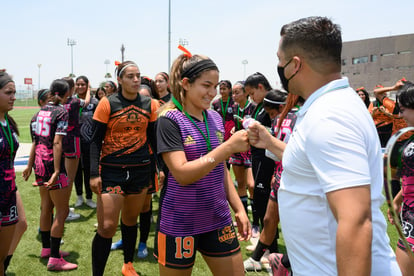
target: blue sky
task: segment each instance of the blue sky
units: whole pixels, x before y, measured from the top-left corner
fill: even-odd
[[[33,87],[37,90],[39,83],[38,64],[42,64],[40,70],[40,88],[46,88],[54,79],[69,75],[71,68],[71,51],[67,43],[68,38],[76,39],[77,45],[73,47],[74,70],[75,76],[86,75],[94,88],[105,79],[106,67],[105,60],[111,60],[107,70],[113,75],[115,60],[121,60],[121,44],[125,44],[125,59],[134,61],[138,64],[143,75],[154,77],[157,72],[168,71],[168,0],[153,0],[149,1],[129,0],[110,1],[104,0],[73,0],[69,1],[55,0],[2,0],[1,11],[0,68],[6,68],[9,73],[13,75],[17,85],[22,86],[25,77],[33,78]],[[414,0],[389,1],[381,0],[314,1],[299,0],[295,1],[263,0],[207,0],[171,0],[171,63],[180,53],[177,47],[180,38],[188,41],[187,47],[192,53],[203,54],[212,58],[217,64],[220,70],[220,79],[228,79],[234,82],[258,71],[263,73],[276,88],[278,82],[276,54],[280,28],[284,24],[303,17],[318,15],[329,17],[342,28],[343,41],[357,40],[376,37],[414,33]],[[249,61],[245,67],[242,63],[243,59]]]

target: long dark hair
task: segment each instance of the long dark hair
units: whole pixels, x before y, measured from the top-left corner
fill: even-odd
[[[63,98],[65,95],[69,90],[69,85],[66,80],[61,79],[57,79],[52,82],[52,83],[49,90],[50,90],[50,94],[54,105],[58,105],[58,104],[62,103]]]
[[[12,78],[9,74],[4,71],[0,71],[0,89],[4,88],[8,83],[12,82],[14,83],[13,79]],[[17,124],[13,118],[6,112],[5,114],[5,118],[7,115],[7,119],[9,123],[18,135],[19,135],[19,132]]]
[[[264,88],[266,91],[270,91],[272,88],[269,82],[265,76],[259,72],[257,72],[253,74],[249,76],[248,76],[244,83],[245,87],[248,86],[254,88],[258,88],[258,85],[261,84]]]
[[[364,103],[366,106],[368,108],[370,104],[370,100],[368,92],[366,91],[364,87],[361,87],[356,89],[356,93],[360,92],[361,90],[364,93],[365,97]]]
[[[397,101],[398,105],[407,108],[414,109],[414,83],[407,81],[400,89],[398,92],[397,97]]]

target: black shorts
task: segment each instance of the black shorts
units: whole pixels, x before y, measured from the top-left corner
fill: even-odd
[[[191,268],[194,264],[197,250],[204,255],[212,257],[225,257],[233,255],[240,251],[240,247],[235,230],[232,224],[223,228],[215,230],[210,232],[197,235],[180,237],[172,236],[164,234],[158,231],[154,240],[154,256],[158,259],[158,263],[170,268],[177,269],[186,269]]]
[[[18,217],[16,201],[16,193],[17,189],[14,189],[10,191],[0,192],[0,225],[2,226],[6,226],[16,224],[18,221]]]
[[[136,194],[140,193],[143,189],[148,188],[150,184],[150,165],[137,166],[131,167],[122,167],[108,166],[102,165],[101,170],[102,188],[101,193],[120,194]]]

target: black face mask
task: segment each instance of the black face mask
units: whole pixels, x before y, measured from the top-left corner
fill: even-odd
[[[277,68],[279,77],[281,81],[283,89],[288,92],[289,92],[288,88],[288,84],[291,79],[296,75],[298,71],[297,71],[288,79],[285,77],[284,70],[289,64],[293,59],[292,57],[285,65],[286,66],[278,66]]]

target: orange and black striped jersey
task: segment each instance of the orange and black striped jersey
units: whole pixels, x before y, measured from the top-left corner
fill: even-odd
[[[392,114],[395,107],[395,102],[387,97],[385,97],[382,102],[382,105],[387,113],[387,114],[382,111],[378,110],[377,109],[374,113],[373,111],[375,107],[380,107],[378,106],[374,106],[374,102],[373,104],[372,102],[368,108],[368,111],[372,114],[375,125],[377,128],[383,126],[393,123],[393,118]]]
[[[144,96],[138,95],[136,99],[131,101],[124,98],[121,93],[116,93],[107,98],[105,96],[99,103],[94,114],[93,119],[98,122],[106,125],[106,131],[103,140],[101,152],[101,164],[111,165],[132,166],[149,163],[149,150],[147,138],[147,131],[149,123],[155,122],[157,118],[156,112],[159,107],[159,102],[148,97]]]

